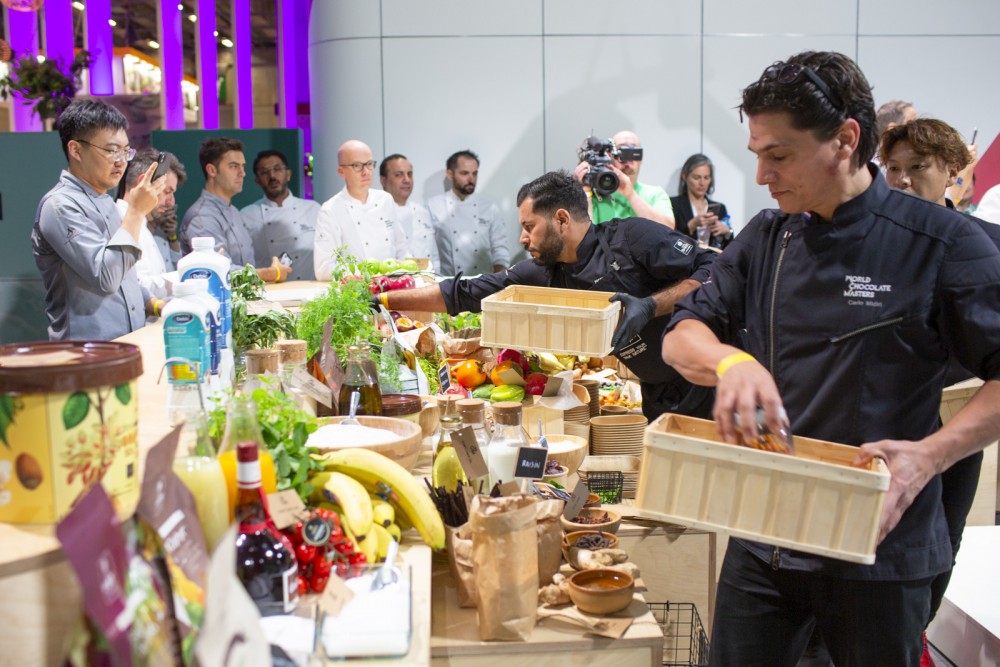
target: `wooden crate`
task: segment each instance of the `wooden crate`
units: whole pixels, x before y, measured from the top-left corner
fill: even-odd
[[[875,458],[866,470],[850,466],[858,448],[814,439],[795,437],[796,453],[795,457],[721,442],[717,437],[715,422],[665,413],[647,428],[636,505],[641,513],[657,519],[829,557],[866,564],[874,563],[881,512],[890,476],[883,462]]]
[[[586,356],[606,356],[612,351],[611,339],[618,322],[621,304],[608,302],[613,293],[514,285],[482,300],[482,345],[492,347],[522,349]]]

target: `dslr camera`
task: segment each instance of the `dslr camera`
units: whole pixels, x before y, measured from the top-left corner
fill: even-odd
[[[582,184],[591,188],[594,193],[601,197],[608,197],[618,189],[620,184],[618,175],[608,166],[614,159],[622,162],[633,161],[641,161],[643,157],[643,149],[639,147],[619,147],[610,139],[603,141],[595,136],[590,136],[585,140],[578,153],[579,160],[588,162],[589,168],[582,180]]]

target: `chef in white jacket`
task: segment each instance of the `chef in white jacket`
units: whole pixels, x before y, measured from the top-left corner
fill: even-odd
[[[465,275],[475,275],[496,272],[507,268],[510,263],[510,254],[506,245],[505,223],[495,202],[475,192],[478,176],[479,160],[477,154],[465,149],[450,156],[447,162],[447,176],[452,185],[448,192],[431,198],[427,203],[435,230],[440,260],[440,274],[451,276],[461,272]]]
[[[436,270],[440,265],[434,229],[427,208],[422,204],[410,198],[413,190],[413,167],[409,160],[403,155],[396,153],[386,157],[379,166],[380,180],[383,189],[391,195],[395,204],[396,219],[403,228],[408,241],[409,257],[430,259],[428,269]]]
[[[401,226],[396,222],[394,212],[395,207],[392,197],[384,191],[370,189],[376,164],[369,145],[357,140],[348,140],[338,150],[338,174],[345,180],[345,187],[322,205],[317,222],[314,250],[314,264],[317,280],[330,280],[332,270],[338,262],[338,254],[343,252],[359,260],[371,259],[382,260],[393,258],[400,260],[407,256],[407,240]]]

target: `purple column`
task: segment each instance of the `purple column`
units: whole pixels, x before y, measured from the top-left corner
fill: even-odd
[[[24,12],[5,9],[5,18],[8,39],[15,58],[19,61],[22,56],[34,57],[38,54],[39,48],[38,17],[36,11]],[[43,125],[38,115],[33,112],[32,105],[24,105],[20,96],[15,94],[12,101],[13,117],[13,123],[15,131],[43,131]]]
[[[74,41],[73,18],[71,0],[47,0],[44,6],[43,18],[45,42],[45,53],[47,58],[61,61],[64,67],[68,67],[74,59]]]
[[[114,94],[113,85],[113,44],[112,29],[109,23],[111,16],[111,5],[110,0],[87,0],[85,13],[86,19],[85,45],[93,61],[90,67],[90,75],[89,79],[91,95],[100,96]]]
[[[179,2],[175,0],[158,0],[158,14],[161,74],[161,101],[164,130],[185,130],[184,111],[184,103],[181,83],[183,79],[182,14],[178,8]]]
[[[277,25],[278,83],[279,126],[287,128],[298,128],[298,96],[297,87],[298,67],[296,31],[296,22],[295,17],[297,0],[276,0]]]
[[[217,129],[219,125],[217,42],[214,34],[216,30],[216,0],[197,0],[197,27],[196,54],[198,65],[198,79],[200,104],[201,124],[202,129]]]
[[[235,116],[235,127],[242,129],[249,129],[254,127],[254,117],[251,67],[252,69],[252,41],[250,19],[250,0],[232,0],[232,17],[234,50],[235,84],[234,106]]]

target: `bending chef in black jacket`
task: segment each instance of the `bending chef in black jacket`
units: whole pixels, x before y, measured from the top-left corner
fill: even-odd
[[[892,473],[874,566],[853,564],[743,540],[730,540],[718,586],[710,661],[714,665],[795,665],[815,624],[837,665],[919,665],[922,633],[929,613],[931,580],[951,565],[951,549],[940,498],[942,470],[1000,437],[1000,253],[983,231],[960,214],[890,189],[871,160],[877,144],[871,88],[856,64],[842,54],[806,52],[767,68],[758,81],[744,89],[741,110],[749,119],[749,149],[757,155],[757,183],[767,186],[781,209],[760,212],[713,265],[711,281],[678,304],[663,343],[664,358],[694,382],[717,387],[714,414],[724,439],[735,442],[734,412],[755,434],[753,412],[763,405],[771,428],[778,428],[783,406],[796,434],[861,446],[858,463],[882,456]],[[987,382],[960,412],[938,431],[938,410],[946,372],[952,358]]]
[[[669,228],[646,219],[611,220],[601,225],[591,225],[585,193],[578,181],[565,172],[550,172],[523,186],[517,196],[522,232],[520,240],[533,259],[526,259],[507,270],[470,279],[451,278],[434,286],[385,293],[387,307],[399,310],[465,311],[480,312],[481,299],[514,284],[615,292],[613,299],[621,301],[625,311],[613,337],[614,353],[641,381],[644,414],[651,419],[667,411],[708,418],[712,405],[712,389],[694,386],[660,358],[660,337],[675,303],[708,278],[708,268],[717,253],[697,248],[693,240]]]

